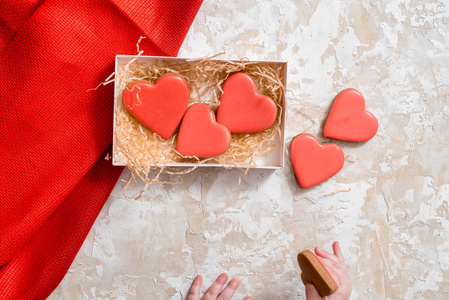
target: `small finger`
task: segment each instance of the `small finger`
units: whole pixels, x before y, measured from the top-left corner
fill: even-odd
[[[232,297],[239,285],[240,281],[238,278],[233,278],[228,284],[224,290],[223,290],[218,298],[220,300],[228,300],[232,298]]]
[[[199,300],[200,292],[203,279],[201,275],[197,275],[194,280],[190,289],[189,294],[187,300]]]
[[[305,285],[306,299],[309,300],[315,300],[322,299],[322,298],[313,284],[309,283]]]
[[[322,258],[320,258],[320,260],[323,265],[326,269],[336,271],[334,272],[338,273],[345,270],[346,268],[346,266],[343,261],[342,261],[335,256],[334,255],[334,259]]]
[[[340,242],[336,241],[332,244],[333,251],[335,256],[336,256],[343,262],[344,262],[344,258],[342,252],[340,248],[339,243]]]
[[[226,273],[222,273],[210,287],[206,293],[203,298],[203,300],[215,300],[221,291],[228,278],[228,276]]]
[[[332,261],[337,262],[338,260],[336,256],[327,252],[327,251],[318,247],[316,247],[315,250],[316,255],[323,259],[327,259]]]

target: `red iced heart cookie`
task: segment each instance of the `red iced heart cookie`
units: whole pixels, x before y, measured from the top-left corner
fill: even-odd
[[[376,133],[378,128],[378,123],[376,117],[365,109],[365,101],[362,94],[358,91],[354,89],[345,89],[338,94],[333,104],[326,122],[325,125],[323,135],[327,137],[344,141],[357,142],[362,142],[370,140]]]
[[[224,126],[216,122],[214,113],[209,106],[201,103],[195,103],[186,112],[179,129],[176,148],[178,152],[184,156],[209,157],[216,156],[226,151],[230,144],[231,138],[229,130]]]
[[[226,80],[223,86],[223,92],[220,98],[220,104],[217,111],[217,122],[224,125],[233,133],[249,133],[261,131],[270,127],[276,119],[277,113],[277,107],[275,103],[270,97],[263,95],[257,94],[257,87],[255,81],[248,75],[244,73],[235,73]]]
[[[168,74],[159,78],[155,84],[145,81],[137,81],[130,84],[125,90],[123,94],[123,102],[127,110],[139,121],[145,126],[165,139],[168,139],[173,134],[180,122],[184,114],[188,104],[190,96],[190,92],[188,84],[181,76],[174,74]]]
[[[339,172],[342,168],[344,163],[344,155],[342,149],[337,145],[332,143],[322,144],[313,136],[309,134],[300,134],[293,139],[291,143],[290,150],[291,159],[294,171],[299,184],[303,188],[309,188],[328,179]]]

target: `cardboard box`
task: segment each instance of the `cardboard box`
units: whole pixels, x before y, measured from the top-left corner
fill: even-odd
[[[274,142],[275,148],[270,152],[266,154],[258,156],[255,160],[256,168],[269,169],[280,169],[284,167],[285,144],[284,139],[286,106],[285,92],[282,97],[282,109],[280,119],[280,137],[276,137]],[[136,60],[132,63],[140,63],[149,66],[168,62],[174,64],[195,63],[195,60],[182,58],[157,57],[143,56],[139,57],[126,55],[117,55],[115,63],[115,71],[117,75],[121,68],[131,61]],[[114,166],[126,166],[123,162],[123,154],[117,151],[116,142],[116,109],[122,107],[122,96],[120,90],[120,79],[116,77],[114,92],[114,126],[113,149],[113,153],[112,162]],[[263,65],[270,65],[280,70],[281,75],[280,78],[285,88],[287,84],[287,63],[278,61],[251,61]],[[246,164],[237,166],[231,162],[225,164],[207,163],[201,163],[200,167],[236,167],[247,168]],[[165,166],[174,167],[193,167],[197,165],[196,163],[170,163]],[[232,61],[238,63],[241,61]]]

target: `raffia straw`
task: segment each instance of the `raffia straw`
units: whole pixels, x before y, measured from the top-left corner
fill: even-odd
[[[120,153],[121,160],[131,171],[132,175],[124,190],[130,187],[130,182],[139,177],[146,185],[138,197],[153,183],[166,184],[180,184],[180,180],[161,179],[172,176],[181,176],[191,172],[206,162],[218,164],[226,168],[237,167],[246,175],[250,167],[256,167],[255,157],[268,153],[274,149],[273,141],[280,137],[280,126],[283,107],[282,100],[285,94],[285,87],[282,83],[282,70],[269,65],[245,60],[237,61],[215,60],[208,58],[187,61],[182,63],[165,60],[159,60],[156,64],[146,65],[138,60],[142,50],[139,54],[128,63],[120,67],[115,77],[119,84],[119,92],[115,101],[116,126],[115,131],[116,153]],[[209,158],[184,157],[175,150],[176,144],[177,132],[167,140],[163,139],[136,120],[126,109],[122,103],[122,94],[125,88],[131,83],[138,80],[144,80],[154,83],[163,75],[171,73],[180,75],[189,83],[191,94],[189,105],[198,102],[207,104],[214,110],[218,108],[221,89],[223,84],[229,76],[237,72],[244,72],[253,77],[258,87],[258,92],[268,96],[273,99],[278,108],[277,118],[272,126],[264,131],[248,134],[232,134],[230,147],[221,155]],[[195,163],[194,167],[175,171],[167,165],[173,163]]]

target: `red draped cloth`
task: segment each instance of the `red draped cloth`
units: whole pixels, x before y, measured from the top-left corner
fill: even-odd
[[[202,1],[164,0],[111,0],[107,1],[69,0],[2,0],[0,4],[0,235],[0,299],[45,299],[57,286],[64,276],[121,173],[122,167],[113,167],[110,160],[105,159],[111,150],[113,115],[113,85],[89,91],[113,72],[115,54],[136,54],[136,44],[140,36],[145,36],[140,45],[145,55],[176,56]]]

